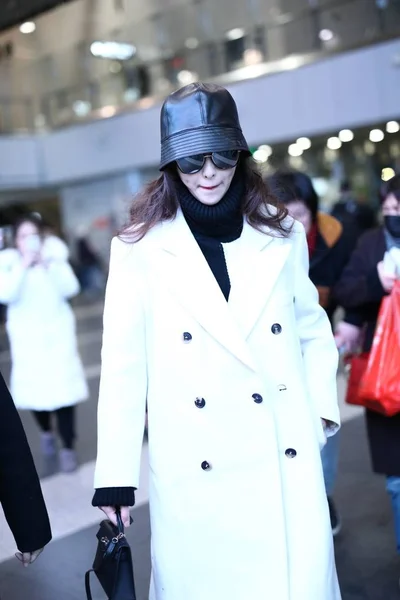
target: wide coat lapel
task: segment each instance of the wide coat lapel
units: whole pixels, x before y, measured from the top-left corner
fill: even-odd
[[[257,230],[245,221],[240,242],[241,246],[237,262],[230,273],[231,287],[229,302],[231,311],[245,339],[249,337],[271,295],[274,291],[274,287],[291,250],[292,245],[290,239],[278,236],[275,232],[270,231],[266,228],[262,231]]]
[[[231,282],[232,286],[228,305],[213,274],[208,265],[181,212],[179,210],[176,217],[173,221],[164,222],[160,230],[157,242],[159,250],[155,257],[155,264],[157,275],[180,303],[200,324],[217,341],[251,369],[256,369],[246,338],[256,321],[265,304],[287,256],[289,249],[281,244],[281,240],[257,231],[246,223],[243,231],[238,262],[232,266]],[[267,252],[267,247],[272,248]]]

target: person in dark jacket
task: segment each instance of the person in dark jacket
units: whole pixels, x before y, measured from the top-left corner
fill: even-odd
[[[342,223],[345,228],[351,230],[353,236],[357,239],[365,232],[370,229],[376,227],[377,224],[375,212],[372,207],[365,203],[357,200],[348,181],[344,181],[341,185],[341,199],[333,206],[331,214]]]
[[[337,305],[332,293],[333,288],[339,279],[353,249],[353,242],[346,233],[341,223],[335,217],[319,212],[319,199],[309,176],[304,173],[295,171],[281,171],[270,178],[269,182],[277,198],[285,204],[291,216],[302,223],[306,232],[310,258],[309,277],[318,290],[320,304],[326,311],[331,321]],[[336,479],[339,451],[339,436],[335,435],[329,438],[322,452],[322,458],[326,489],[330,511],[332,529],[333,535],[337,535],[341,527],[340,519],[332,498]]]
[[[341,223],[335,218],[319,211],[319,198],[309,176],[302,172],[294,171],[281,171],[270,177],[269,182],[278,200],[285,204],[291,216],[302,224],[306,232],[310,258],[309,273],[310,278],[318,290],[320,304],[326,311],[331,321],[337,305],[336,301],[332,293],[333,288],[338,281],[355,245],[353,238],[347,232]]]
[[[351,330],[362,331],[362,350],[367,353],[371,348],[377,322],[378,315],[382,299],[391,292],[398,275],[385,272],[384,256],[387,251],[393,248],[400,248],[400,175],[396,175],[385,186],[382,196],[382,211],[384,219],[383,226],[367,232],[361,237],[355,250],[334,291],[337,301],[347,310],[344,324],[350,330],[343,331],[339,323],[337,334],[341,345],[354,345],[354,337]],[[367,430],[373,469],[377,473],[387,475],[387,491],[391,495],[394,513],[398,551],[400,552],[400,413],[390,418],[367,409],[366,414]]]
[[[39,480],[30,449],[19,415],[3,378],[0,373],[0,501],[8,524],[11,530],[19,551],[16,555],[23,565],[27,566],[35,561],[52,537],[48,514],[43,497]]]
[[[95,294],[103,291],[105,283],[105,278],[103,266],[101,259],[97,252],[93,249],[89,239],[88,232],[83,229],[79,232],[76,244],[76,251],[78,274],[82,290],[84,293]]]

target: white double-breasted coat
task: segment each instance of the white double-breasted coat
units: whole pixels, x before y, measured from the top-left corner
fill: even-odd
[[[290,236],[282,238],[258,231],[245,222],[234,264],[229,266],[231,290],[228,304],[224,297],[180,211],[174,220],[157,225],[137,244],[114,239],[105,308],[98,424],[98,455],[94,487],[139,486],[140,458],[147,403],[149,427],[150,499],[152,542],[152,567],[150,600],[340,600],[334,560],[333,545],[319,451],[326,441],[321,417],[332,422],[331,435],[339,423],[336,389],[337,354],[328,319],[318,303],[318,295],[308,276],[308,254],[303,227],[296,223]]]

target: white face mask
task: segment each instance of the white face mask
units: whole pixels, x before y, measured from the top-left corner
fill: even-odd
[[[32,234],[28,236],[27,236],[25,240],[25,246],[27,251],[34,252],[39,252],[42,244],[40,236],[37,234]]]

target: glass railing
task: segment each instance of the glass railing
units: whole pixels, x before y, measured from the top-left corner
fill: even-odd
[[[112,41],[130,44],[136,48],[136,54],[128,60],[94,57],[90,50],[92,40],[77,47],[34,61],[26,61],[16,66],[12,79],[12,98],[0,98],[0,134],[51,129],[90,119],[111,116],[122,110],[138,110],[149,107],[174,89],[195,80],[211,80],[227,83],[299,66],[331,54],[374,43],[400,35],[400,0],[299,0],[298,5],[304,7],[293,13],[282,13],[266,7],[262,0],[238,0],[232,7],[232,14],[222,14],[215,0],[197,0],[185,8],[168,10],[145,21],[127,24],[112,34]],[[24,81],[23,89],[29,89],[29,99],[17,85]]]

